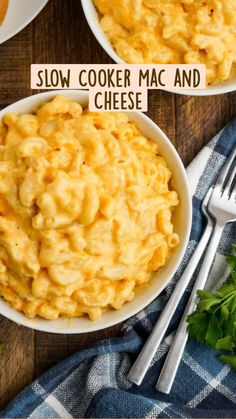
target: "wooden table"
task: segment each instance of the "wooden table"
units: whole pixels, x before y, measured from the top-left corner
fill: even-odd
[[[45,8],[32,24],[12,39],[0,46],[0,109],[32,93],[30,87],[30,63],[112,63],[90,32],[78,0],[50,0]],[[7,348],[0,355],[0,409],[4,408],[9,401],[28,384],[55,363],[89,344],[101,339],[119,334],[119,326],[91,334],[74,336],[52,335],[33,331],[18,326],[0,316],[0,341],[7,342]],[[198,152],[236,113],[236,93],[212,97],[196,98],[171,94],[162,92],[152,91],[149,96],[149,116],[164,130],[175,146],[186,165],[191,161]]]

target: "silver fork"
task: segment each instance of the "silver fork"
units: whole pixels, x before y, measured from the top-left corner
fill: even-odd
[[[157,383],[156,389],[164,393],[169,394],[173,384],[188,338],[188,325],[186,320],[189,314],[193,312],[196,306],[197,300],[197,290],[204,289],[211,268],[214,260],[216,251],[222,235],[223,230],[226,224],[236,221],[236,164],[235,160],[236,156],[236,147],[235,147],[227,164],[218,179],[216,183],[208,204],[208,210],[215,220],[215,224],[212,236],[205,255],[204,260],[197,278],[189,300],[171,346]]]
[[[132,367],[128,375],[128,380],[138,385],[140,385],[162,340],[168,327],[172,317],[192,277],[203,254],[203,252],[211,236],[213,228],[213,221],[207,212],[208,203],[213,190],[212,186],[207,193],[202,203],[202,211],[207,220],[207,224],[204,232],[191,258],[191,263],[188,264],[185,270],[175,287],[173,292],[170,297],[155,326]]]
[[[213,185],[209,190],[204,199],[202,205],[202,211],[207,219],[207,225],[202,237],[197,246],[191,258],[191,259],[177,283],[171,296],[152,331],[130,371],[127,378],[136,385],[140,385],[163,338],[171,320],[182,297],[197,267],[212,233],[213,227],[213,222],[207,211],[208,204],[213,190]],[[218,178],[221,183],[231,166],[233,157],[232,153],[227,159],[225,164]]]

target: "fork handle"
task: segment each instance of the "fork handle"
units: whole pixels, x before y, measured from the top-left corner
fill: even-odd
[[[166,394],[170,393],[178,369],[188,338],[188,330],[187,317],[193,312],[196,307],[197,301],[197,290],[201,290],[205,287],[212,264],[214,260],[217,248],[221,238],[224,226],[222,225],[216,224],[207,250],[200,270],[185,310],[171,346],[158,380],[156,387],[157,390]]]
[[[130,371],[128,375],[128,380],[136,384],[140,385],[146,373],[157,350],[162,340],[174,313],[183,295],[200,260],[212,233],[212,222],[209,218],[207,226],[201,239],[198,244],[189,264],[187,266],[179,281],[178,281],[172,294],[149,337]]]

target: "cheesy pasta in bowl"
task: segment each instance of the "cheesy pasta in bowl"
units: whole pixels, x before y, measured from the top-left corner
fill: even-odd
[[[48,0],[0,0],[0,45],[14,36],[29,24],[40,12],[44,7],[47,4]]]
[[[116,0],[112,3],[108,0],[82,0],[85,15],[92,31],[100,43],[110,56],[118,63],[141,64],[206,64],[208,89],[199,90],[191,89],[187,92],[179,88],[178,93],[197,95],[207,95],[218,94],[236,90],[236,4],[234,0]]]
[[[32,328],[59,333],[80,333],[106,327],[123,320],[147,305],[163,288],[171,278],[186,247],[191,223],[191,203],[184,170],[176,152],[164,135],[148,118],[140,114],[110,113],[92,113],[87,110],[88,93],[72,92],[46,93],[27,98],[1,112],[0,136],[0,313],[15,321]]]

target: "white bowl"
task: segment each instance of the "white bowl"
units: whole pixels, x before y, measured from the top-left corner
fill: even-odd
[[[11,38],[19,32],[31,22],[40,12],[49,0],[9,0],[9,6],[6,17],[3,23],[0,27],[0,44],[1,44]]]
[[[192,220],[192,201],[185,170],[181,160],[171,142],[159,127],[146,116],[141,113],[135,112],[129,114],[130,119],[136,122],[137,125],[144,134],[158,143],[160,151],[167,161],[169,166],[173,172],[173,180],[180,198],[180,204],[175,213],[175,227],[180,236],[180,245],[173,254],[166,266],[155,275],[147,288],[138,293],[133,301],[125,304],[121,310],[117,311],[109,311],[103,315],[103,317],[97,321],[93,322],[85,318],[79,318],[70,320],[64,319],[59,319],[54,321],[50,321],[39,318],[30,320],[24,315],[12,308],[0,297],[0,314],[17,323],[30,328],[46,332],[57,333],[72,334],[90,332],[110,327],[127,319],[140,311],[155,299],[167,285],[175,273],[183,257],[188,243]],[[51,99],[58,94],[65,96],[77,101],[84,107],[88,105],[88,92],[75,90],[52,91],[31,96],[15,103],[9,106],[0,112],[0,121],[5,114],[10,112],[23,113],[29,113],[39,105]]]
[[[91,30],[99,43],[107,53],[116,63],[121,64],[125,63],[117,54],[105,34],[100,25],[97,11],[94,5],[93,0],[81,0],[82,5],[84,12],[86,18]],[[168,90],[169,92],[193,96],[208,96],[222,94],[234,91],[236,91],[236,77],[235,77],[228,80],[206,88],[207,89],[187,89],[189,90],[181,89],[176,89]]]

